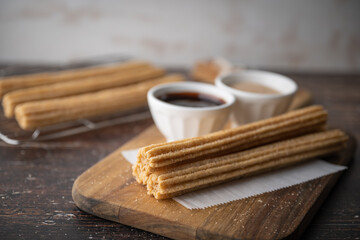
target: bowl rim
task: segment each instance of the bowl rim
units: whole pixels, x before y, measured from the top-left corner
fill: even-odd
[[[224,89],[230,92],[237,97],[238,96],[251,98],[268,99],[275,99],[287,97],[293,95],[297,92],[298,88],[298,86],[296,82],[290,78],[284,75],[277,73],[269,71],[259,70],[247,69],[249,70],[239,70],[228,73],[221,74],[215,78],[215,85],[222,89]],[[225,79],[234,76],[236,77],[245,74],[255,74],[266,75],[280,78],[288,82],[292,85],[293,89],[286,93],[272,94],[266,94],[249,92],[236,89],[230,86],[224,82]]]

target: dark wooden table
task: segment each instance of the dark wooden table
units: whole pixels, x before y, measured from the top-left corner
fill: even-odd
[[[152,124],[151,118],[128,124],[115,126],[78,135],[45,142],[28,144],[24,146],[12,146],[0,141],[0,195],[1,199],[0,214],[0,239],[137,239],[165,239],[164,237],[123,225],[98,218],[81,211],[75,206],[71,196],[71,189],[74,181],[80,174],[136,135]],[[360,239],[360,154],[358,149],[350,167],[342,176],[304,233],[301,239]],[[334,74],[284,73],[297,81],[299,85],[310,90],[314,96],[314,102],[324,105],[329,112],[329,120],[330,124],[344,129],[353,134],[359,143],[360,139],[360,75]],[[8,74],[39,71],[44,68],[37,66],[26,66],[10,64],[1,64],[0,73],[4,71]]]

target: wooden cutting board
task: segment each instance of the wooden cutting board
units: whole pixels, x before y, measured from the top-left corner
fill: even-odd
[[[179,239],[279,239],[298,238],[312,218],[337,180],[341,173],[327,176],[288,188],[201,210],[189,210],[173,200],[157,200],[147,195],[145,187],[136,182],[131,173],[131,166],[121,154],[121,150],[138,148],[150,144],[164,141],[163,137],[153,125],[141,134],[89,169],[76,179],[72,191],[73,198],[77,206],[84,211],[102,218],[110,220],[172,238]],[[355,139],[351,137],[347,148],[342,152],[332,156],[329,160],[335,163],[344,165],[348,165],[355,149]]]

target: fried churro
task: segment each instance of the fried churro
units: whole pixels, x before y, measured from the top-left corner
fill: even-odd
[[[133,166],[133,171],[139,183],[146,183],[148,176],[153,172],[159,169],[169,167],[189,161],[195,161],[199,159],[232,153],[269,143],[293,137],[320,130],[324,128],[327,118],[327,112],[320,106],[311,106],[271,118],[252,123],[235,128],[216,132],[208,135],[171,142],[167,143],[155,144],[144,147],[139,150],[137,163]]]
[[[31,102],[18,105],[15,109],[15,115],[20,127],[26,130],[32,130],[41,127],[61,122],[116,112],[130,109],[146,105],[146,94],[149,89],[154,86],[163,83],[183,81],[183,77],[180,75],[169,75],[167,76],[122,87],[104,90],[96,92],[55,99]]]
[[[33,74],[14,76],[5,77],[0,80],[0,98],[5,94],[11,91],[19,89],[26,88],[60,82],[69,81],[76,79],[85,79],[91,77],[110,74],[132,70],[133,71],[140,68],[151,66],[151,64],[146,62],[140,61],[130,61],[118,64],[110,66],[101,66],[85,68],[70,70],[55,72],[50,72]]]
[[[164,75],[164,70],[162,69],[150,66],[145,66],[141,67],[133,68],[137,71],[122,71],[108,75],[102,75],[95,77],[58,83],[12,91],[4,95],[2,104],[4,110],[5,116],[9,118],[14,117],[14,111],[16,106],[22,103],[63,97],[80,94],[97,91],[109,88],[122,86],[139,82]]]
[[[152,172],[144,183],[147,185],[148,194],[152,195],[157,199],[162,199],[174,197],[195,190],[240,178],[285,167],[291,165],[307,160],[311,158],[328,154],[341,150],[345,145],[348,138],[345,133],[339,130],[329,130],[310,134],[293,138],[230,154],[226,154],[221,156],[208,158],[206,157],[196,161],[187,162],[180,165],[156,170]]]
[[[192,78],[198,81],[212,83],[214,83],[216,77],[220,74],[225,72],[229,72],[233,68],[232,64],[225,59],[221,58],[216,58],[211,60],[203,61],[199,61],[195,64],[193,70],[192,68],[191,74]]]

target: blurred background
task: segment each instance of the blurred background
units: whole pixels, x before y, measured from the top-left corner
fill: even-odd
[[[195,61],[216,56],[222,56],[234,63],[257,67],[295,71],[334,72],[360,72],[360,0],[324,0],[318,1],[304,0],[300,1],[290,0],[252,1],[221,0],[213,1],[204,0],[190,1],[141,0],[133,1],[109,0],[102,1],[72,0],[0,0],[0,62],[67,63],[76,60],[107,55],[120,55],[136,57],[167,66],[192,66]]]

